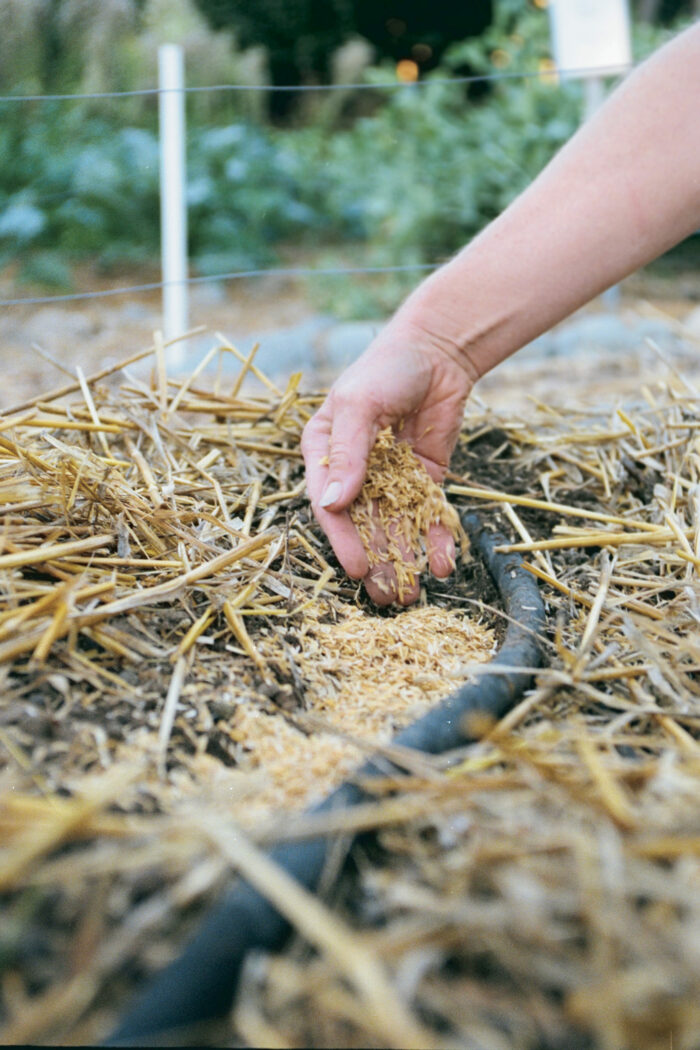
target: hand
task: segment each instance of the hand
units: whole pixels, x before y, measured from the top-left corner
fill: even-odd
[[[357,360],[334,383],[323,405],[306,426],[301,443],[306,466],[307,487],[313,509],[347,575],[363,580],[369,597],[378,605],[386,605],[397,599],[398,590],[393,566],[382,560],[370,570],[367,556],[347,510],[361,491],[366,472],[368,457],[380,429],[392,425],[398,437],[409,442],[435,482],[442,482],[462,424],[464,405],[474,381],[468,362],[456,349],[443,344],[423,328],[396,316]],[[443,525],[433,525],[426,539],[430,571],[440,579],[449,575],[455,564],[454,539]],[[403,591],[400,601],[407,606],[419,596],[419,583]],[[372,542],[380,556],[387,539],[377,530]]]

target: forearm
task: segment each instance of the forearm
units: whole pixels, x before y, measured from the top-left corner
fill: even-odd
[[[400,312],[405,321],[418,320],[441,345],[458,352],[475,379],[500,361],[620,279],[651,260],[700,227],[700,23],[673,40],[630,76],[587,125],[583,127],[522,195],[454,259],[415,290]]]

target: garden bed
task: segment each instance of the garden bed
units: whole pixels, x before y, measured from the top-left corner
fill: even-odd
[[[463,561],[454,580],[428,582],[416,610],[376,613],[338,567],[307,506],[298,441],[318,398],[299,393],[297,376],[280,389],[245,361],[238,379],[168,378],[163,347],[156,342],[150,383],[120,369],[20,406],[0,421],[0,495],[3,523],[0,667],[5,689],[0,709],[0,884],[6,917],[2,934],[4,1042],[96,1042],[108,1032],[145,979],[172,958],[231,875],[237,850],[253,872],[263,845],[308,836],[325,822],[346,833],[374,831],[353,850],[354,863],[322,905],[299,904],[298,925],[306,933],[283,956],[251,960],[232,1017],[191,1040],[273,1046],[446,1045],[521,1048],[694,1047],[700,1038],[698,928],[700,708],[696,635],[700,538],[696,441],[700,394],[673,366],[623,402],[569,410],[539,404],[518,417],[475,408],[468,416],[446,489],[458,506],[477,506],[512,537],[550,604],[549,663],[531,693],[500,723],[480,726],[482,740],[445,759],[425,756],[375,786],[376,799],[339,815],[312,816],[302,812],[372,752],[489,658],[503,626],[495,595],[478,561]],[[384,1021],[361,970],[377,974],[386,1007]],[[236,348],[215,344],[210,362]]]

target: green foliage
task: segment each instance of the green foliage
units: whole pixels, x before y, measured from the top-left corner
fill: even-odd
[[[525,11],[520,3],[500,6],[497,21],[481,38],[456,45],[446,55],[443,68],[432,74],[427,84],[390,92],[386,103],[372,116],[359,120],[351,129],[309,142],[306,152],[327,179],[326,209],[348,232],[366,243],[364,258],[369,265],[430,263],[452,254],[510,203],[529,183],[576,128],[580,118],[580,85],[573,83],[556,85],[536,75],[494,82],[486,96],[472,101],[466,85],[441,83],[467,65],[477,73],[493,74],[495,59],[501,69],[537,73],[539,61],[548,57],[548,24],[541,12]],[[395,304],[410,280],[403,276],[382,281],[366,294],[365,308],[378,314]],[[323,303],[338,312],[357,309],[346,288]],[[393,77],[388,69],[374,72],[377,82]]]
[[[499,0],[493,25],[480,37],[453,46],[427,84],[391,92],[375,115],[358,120],[351,128],[322,137],[308,131],[304,148],[312,170],[324,171],[326,214],[334,217],[335,228],[362,245],[361,260],[346,248],[325,255],[324,264],[406,265],[435,262],[449,257],[503,210],[530,183],[579,126],[582,112],[581,83],[538,75],[550,58],[548,18],[519,0]],[[310,282],[308,286],[323,307],[343,316],[382,315],[394,307],[418,279],[417,273],[367,280]],[[465,66],[477,73],[526,72],[531,76],[494,81],[488,93],[473,100],[463,85],[439,83],[441,78],[458,76]],[[645,25],[634,30],[635,58],[642,59],[674,33]],[[378,69],[371,74],[377,83],[393,81],[393,69]]]
[[[139,128],[116,128],[101,118],[89,118],[79,109],[55,103],[48,105],[23,104],[10,111],[15,120],[5,120],[0,126],[0,154],[4,159],[0,180],[0,248],[22,254],[31,249],[59,252],[68,260],[101,253],[106,246],[117,259],[122,249],[130,257],[136,244],[142,259],[152,258],[158,247],[158,151],[154,134]]]
[[[18,275],[20,283],[40,286],[55,293],[75,292],[72,269],[57,252],[35,252],[28,256],[21,267]]]
[[[307,238],[319,225],[319,213],[305,198],[303,157],[291,147],[295,139],[282,137],[278,140],[254,126],[238,123],[219,128],[197,131],[193,136],[189,152],[188,189],[191,252],[198,270],[203,273],[212,273],[270,265],[275,260],[275,246],[282,241]]]
[[[102,268],[157,259],[159,247],[159,158],[157,137],[150,129],[133,127],[116,128],[103,118],[87,117],[81,109],[51,105],[23,104],[11,120],[0,123],[0,156],[6,158],[0,174],[0,255],[5,261],[12,256],[25,260],[34,251],[59,253],[66,261],[92,256]],[[214,129],[192,128],[188,145],[188,194],[191,255],[196,268],[203,274],[269,265],[275,259],[275,247],[281,240],[302,239],[317,228],[321,217],[304,199],[306,161],[283,140],[277,142],[264,130],[241,122]]]
[[[274,265],[281,244],[313,249],[316,265],[402,265],[432,263],[451,255],[529,184],[580,121],[580,86],[574,83],[555,84],[537,75],[540,62],[548,57],[547,17],[518,0],[501,0],[495,24],[479,39],[454,45],[425,84],[375,92],[374,111],[336,128],[320,123],[301,128],[273,129],[251,121],[242,101],[228,97],[231,117],[219,126],[201,126],[202,109],[189,115],[188,172],[190,251],[196,272],[210,274]],[[121,110],[96,112],[83,103],[0,103],[0,264],[18,258],[26,277],[56,287],[71,284],[67,264],[89,256],[105,267],[156,260],[159,245],[158,152],[154,113],[142,113],[129,127]],[[325,307],[347,316],[387,313],[417,278],[412,274],[360,280],[317,280],[309,285]],[[477,72],[530,72],[532,76],[500,80],[477,97],[465,84],[440,82],[467,67]],[[369,76],[378,85],[396,83],[393,69],[377,68]],[[641,51],[646,53],[661,35],[646,28]]]

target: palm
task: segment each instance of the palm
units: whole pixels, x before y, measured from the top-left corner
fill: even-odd
[[[402,344],[389,328],[335,383],[324,404],[306,428],[302,445],[306,461],[308,490],[317,519],[326,532],[338,558],[350,575],[363,579],[369,595],[379,604],[387,604],[396,596],[395,577],[389,564],[379,564],[370,573],[367,557],[346,508],[358,494],[364,479],[367,457],[379,430],[391,424],[398,436],[409,441],[435,481],[442,480],[459,431],[464,404],[472,383],[461,365],[449,355],[421,342]],[[427,539],[431,571],[443,577],[451,571],[454,555],[453,539],[442,526],[433,526]],[[344,494],[334,513],[319,506],[330,477],[342,477]],[[417,597],[418,583],[403,599],[406,604]],[[383,548],[382,535],[377,532],[374,545],[380,552]]]

